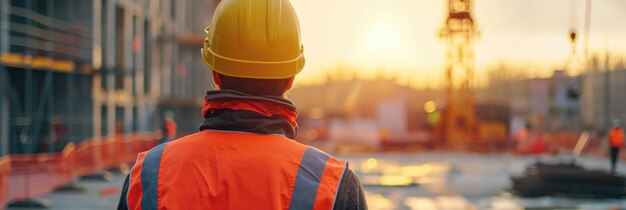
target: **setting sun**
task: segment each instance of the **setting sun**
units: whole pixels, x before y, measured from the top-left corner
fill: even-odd
[[[390,56],[406,49],[402,49],[404,44],[403,35],[399,30],[397,25],[392,22],[387,22],[379,21],[378,23],[374,23],[364,35],[363,39],[359,41],[359,49],[354,53],[363,55],[366,57],[372,56],[374,58],[381,57],[392,57]]]
[[[409,66],[416,58],[416,50],[410,35],[414,34],[406,21],[411,18],[399,8],[397,4],[393,4],[388,2],[378,2],[370,4],[363,8],[373,12],[359,18],[357,24],[359,27],[355,36],[356,46],[350,54],[349,62],[367,70],[373,68],[396,68],[402,65]]]

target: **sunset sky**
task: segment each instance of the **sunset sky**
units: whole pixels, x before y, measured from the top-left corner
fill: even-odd
[[[298,81],[306,83],[319,78],[320,71],[330,69],[338,65],[355,67],[365,75],[372,75],[379,70],[383,69],[403,78],[411,78],[414,84],[435,84],[441,82],[445,51],[445,46],[437,36],[438,30],[442,27],[446,12],[444,0],[291,0],[299,16],[307,63]],[[475,0],[474,17],[481,35],[475,44],[476,67],[478,76],[485,67],[502,61],[527,66],[530,75],[541,76],[549,75],[552,69],[562,68],[567,60],[570,50],[568,34],[572,24],[572,2],[575,2],[576,14],[575,23],[579,36],[579,47],[582,52],[584,13],[585,0]],[[589,45],[591,52],[608,50],[615,53],[623,54],[626,50],[626,0],[592,0],[591,32]]]

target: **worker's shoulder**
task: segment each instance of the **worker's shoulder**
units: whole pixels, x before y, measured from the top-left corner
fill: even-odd
[[[167,146],[168,148],[183,147],[187,147],[193,145],[214,145],[218,144],[222,145],[248,143],[253,143],[251,142],[258,143],[259,141],[272,142],[274,143],[279,142],[289,144],[298,144],[297,142],[292,140],[288,138],[283,135],[273,134],[259,134],[246,132],[230,131],[204,130],[180,138],[173,141],[169,142]],[[275,141],[280,140],[282,141]]]
[[[172,141],[169,143],[181,142],[186,140],[198,138],[198,137],[203,135],[203,132],[194,132],[196,133],[189,134]]]
[[[222,131],[204,130],[206,131],[201,131],[188,135],[167,143],[163,146],[168,148],[168,150],[198,148],[205,148],[218,145],[222,146],[229,145],[233,145],[245,147],[251,145],[257,145],[260,143],[269,147],[275,146],[277,150],[292,148],[301,148],[302,151],[308,150],[312,154],[316,154],[321,157],[326,156],[335,159],[339,159],[315,147],[298,142],[282,135],[264,134],[260,134],[244,132],[226,131]]]
[[[172,142],[179,142],[191,140],[219,139],[269,139],[286,139],[284,140],[290,139],[283,135],[277,134],[261,134],[248,132],[234,131],[210,130],[203,130],[205,131],[200,131],[180,138]]]
[[[309,164],[313,163],[325,165],[328,167],[343,171],[348,168],[348,161],[342,159],[334,156],[326,152],[315,147],[310,145],[306,145],[298,142],[292,141],[301,145],[306,149],[303,154],[303,161]]]
[[[168,148],[178,147],[188,145],[188,144],[198,140],[212,138],[206,135],[208,133],[204,132],[200,131],[201,132],[196,132],[179,138],[170,142],[168,142],[166,143]]]

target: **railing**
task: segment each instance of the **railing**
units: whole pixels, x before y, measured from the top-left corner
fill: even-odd
[[[77,146],[70,144],[60,153],[49,153],[27,154],[11,155],[0,160],[0,210],[8,201],[24,199],[41,196],[52,192],[56,189],[69,184],[75,179],[80,176],[93,174],[103,169],[112,168],[119,165],[134,162],[138,153],[149,150],[158,143],[158,135],[151,133],[133,133],[135,134],[122,135],[107,139],[103,139],[99,141],[91,140],[84,141]]]

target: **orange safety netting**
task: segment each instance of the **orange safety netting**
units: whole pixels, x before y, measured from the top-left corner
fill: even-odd
[[[7,198],[7,190],[6,186],[8,185],[8,181],[10,166],[11,163],[9,157],[4,157],[0,158],[0,209],[3,209],[5,203]]]
[[[158,135],[150,133],[145,134],[133,133],[135,134],[121,135],[110,138],[97,140],[95,139],[89,139],[84,141],[77,146],[69,143],[61,153],[47,153],[11,155],[0,160],[0,209],[8,201],[33,197],[42,196],[70,183],[77,177],[97,173],[99,170],[111,168],[127,163],[135,161],[137,154],[150,149],[158,143]]]

